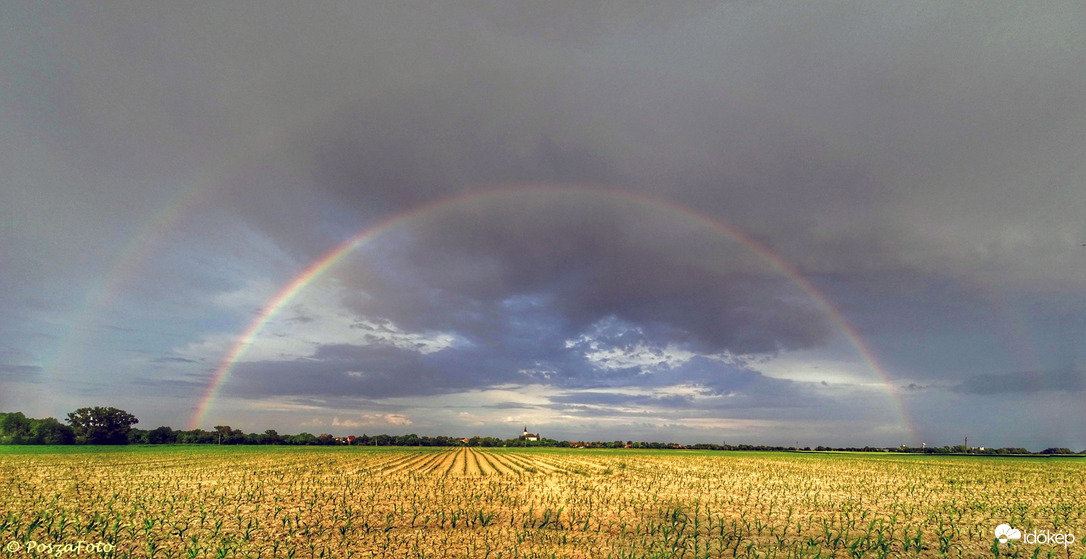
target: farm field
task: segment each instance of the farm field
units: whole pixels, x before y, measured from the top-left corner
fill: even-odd
[[[889,454],[757,453],[676,451],[460,448],[256,447],[172,446],[164,447],[0,447],[0,557],[62,556],[159,557],[749,557],[951,556],[1086,557],[1086,461],[1075,459],[937,457]],[[1004,522],[1024,533],[1073,534],[1073,544],[996,543],[993,529]],[[73,549],[80,541],[98,550]],[[29,542],[53,546],[28,549]]]

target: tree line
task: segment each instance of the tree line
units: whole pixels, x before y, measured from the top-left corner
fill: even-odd
[[[563,447],[588,448],[680,449],[744,451],[815,451],[885,452],[936,454],[1015,455],[1062,455],[1075,453],[1067,448],[1048,448],[1036,454],[1024,448],[968,448],[963,445],[936,447],[834,447],[820,446],[815,448],[740,444],[736,445],[701,443],[687,446],[674,443],[621,441],[568,441],[543,438],[533,441],[518,438],[504,439],[474,436],[469,438],[459,438],[446,436],[390,435],[385,434],[338,437],[326,433],[315,435],[305,432],[294,435],[280,435],[276,430],[267,430],[262,433],[247,433],[229,426],[217,426],[211,431],[201,429],[175,430],[165,425],[149,430],[134,428],[139,419],[126,411],[111,407],[87,407],[68,413],[64,424],[52,417],[42,419],[28,418],[22,412],[0,413],[0,445],[59,445],[82,444],[105,445],[147,444],[285,445],[330,446],[334,445],[432,447],[466,446],[473,447]]]

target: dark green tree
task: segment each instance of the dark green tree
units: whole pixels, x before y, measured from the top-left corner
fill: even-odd
[[[66,445],[75,443],[75,437],[73,429],[67,425],[64,425],[54,418],[50,417],[37,420],[32,420],[31,434],[30,438],[35,444],[52,445]]]
[[[319,444],[317,437],[307,432],[304,432],[292,437],[288,437],[288,444],[299,445],[315,445]]]
[[[148,432],[147,438],[149,444],[169,444],[177,442],[177,433],[173,431],[171,427],[167,426],[161,426]]]
[[[138,419],[126,411],[111,407],[94,407],[92,408],[82,408],[67,414],[67,421],[71,426],[74,433],[76,442],[80,444],[101,444],[120,445],[128,443],[128,435],[132,425],[138,423]]]
[[[216,444],[229,445],[236,445],[246,443],[245,433],[239,429],[234,429],[229,426],[215,425]]]
[[[199,429],[187,431],[177,431],[177,442],[189,444],[216,444],[218,435],[216,433]]]
[[[11,444],[15,445],[28,443],[31,435],[31,426],[32,420],[26,418],[22,412],[14,412],[10,413],[0,414],[0,444]]]

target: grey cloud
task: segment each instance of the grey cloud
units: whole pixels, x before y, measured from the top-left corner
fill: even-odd
[[[164,396],[176,398],[186,398],[195,391],[198,392],[206,389],[207,385],[207,381],[202,379],[182,378],[157,378],[141,377],[130,381],[132,385],[149,388],[158,396]]]
[[[168,356],[164,357],[155,358],[153,362],[162,363],[197,363],[200,361],[179,357]]]
[[[1080,392],[1086,389],[1086,372],[1080,371],[1042,371],[999,374],[976,375],[968,378],[959,384],[953,387],[953,391],[967,394],[996,395],[1023,394],[1056,391],[1067,392]]]
[[[551,399],[557,403],[576,408],[587,406],[612,408],[633,406],[642,407],[658,407],[671,409],[692,407],[693,397],[684,395],[669,395],[655,396],[600,392],[582,392],[557,396]]]
[[[479,27],[487,26],[490,32],[515,37],[529,36],[539,41],[563,45],[571,42],[582,46],[603,42],[624,36],[634,36],[663,31],[677,27],[694,18],[705,16],[715,4],[711,2],[688,2],[666,6],[644,1],[582,5],[570,2],[560,2],[511,4],[500,2],[472,3],[476,9],[472,17]],[[463,9],[451,9],[452,14],[464,14]],[[465,17],[464,22],[472,21]]]
[[[41,366],[33,365],[22,365],[0,364],[0,375],[7,378],[4,380],[15,381],[40,381],[39,377],[43,370]]]
[[[499,403],[485,404],[479,407],[490,409],[496,409],[500,410],[515,409],[535,409],[539,406],[530,405],[517,402],[497,402]]]
[[[440,88],[418,87],[391,94],[379,101],[368,101],[360,107],[343,109],[327,125],[315,127],[310,138],[299,138],[296,151],[309,155],[314,183],[370,216],[375,212],[395,212],[470,189],[503,184],[534,182],[593,183],[620,183],[625,181],[608,155],[609,147],[597,144],[570,128],[572,123],[591,117],[584,108],[566,106],[547,97],[544,77],[526,73],[515,78],[487,71],[482,76],[451,76]]]
[[[385,346],[359,346],[336,345],[320,347],[312,358],[301,360],[256,362],[238,364],[228,389],[233,396],[260,398],[266,395],[317,396],[348,395],[371,398],[402,397],[417,397],[463,391],[478,387],[519,380],[516,362],[498,355],[480,355],[469,352],[446,351],[425,355],[413,351]]]

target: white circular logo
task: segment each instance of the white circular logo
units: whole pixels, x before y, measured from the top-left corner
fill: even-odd
[[[1021,539],[1022,535],[1020,530],[1011,528],[1010,524],[1000,524],[995,529],[995,535],[999,540],[1000,543],[1006,543],[1010,540],[1017,540]]]

